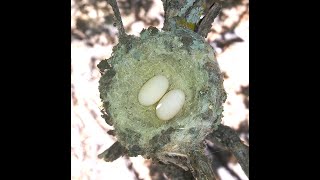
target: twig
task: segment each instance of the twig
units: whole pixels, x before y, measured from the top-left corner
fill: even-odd
[[[236,132],[234,130],[227,126],[225,126],[221,124],[216,131],[215,131],[207,136],[206,138],[214,143],[216,143],[225,147],[231,152],[232,152],[238,161],[246,175],[249,177],[249,147],[244,144],[243,143]]]
[[[116,0],[107,0],[107,1],[111,6],[113,10],[116,22],[117,27],[119,32],[119,39],[122,39],[127,36],[126,35],[124,27],[122,21],[120,13]]]
[[[222,6],[217,2],[213,4],[213,5],[210,9],[208,13],[204,16],[197,28],[196,32],[202,36],[205,37],[207,37],[208,32],[209,33],[215,18],[217,17],[221,10]]]

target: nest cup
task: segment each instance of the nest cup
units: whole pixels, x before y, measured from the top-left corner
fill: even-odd
[[[188,156],[188,152],[199,146],[207,134],[212,133],[220,123],[222,117],[223,105],[226,98],[226,94],[223,86],[223,78],[216,60],[213,48],[199,35],[187,29],[177,29],[173,31],[159,31],[155,28],[151,28],[141,31],[140,37],[128,36],[127,41],[118,44],[114,49],[112,57],[107,60],[102,61],[98,66],[102,72],[102,76],[99,82],[99,90],[106,114],[105,118],[107,123],[114,126],[116,132],[116,136],[121,145],[127,148],[130,156],[141,155],[146,158],[154,157],[165,162],[163,158],[167,155],[177,154],[183,156]],[[169,83],[168,91],[175,89],[181,89],[185,94],[185,102],[178,114],[168,121],[162,121],[156,115],[156,109],[157,103],[150,106],[144,106],[139,103],[138,98],[139,91],[145,82],[157,75],[163,75],[168,79]]]

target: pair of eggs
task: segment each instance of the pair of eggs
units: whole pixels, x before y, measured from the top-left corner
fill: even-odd
[[[138,97],[139,103],[144,106],[149,106],[154,104],[159,101],[158,105],[156,107],[156,114],[159,119],[164,120],[169,120],[173,118],[182,108],[185,101],[185,95],[183,91],[179,89],[175,89],[170,91],[166,93],[169,87],[169,82],[167,78],[165,76],[161,75],[157,75],[147,81],[141,88]]]

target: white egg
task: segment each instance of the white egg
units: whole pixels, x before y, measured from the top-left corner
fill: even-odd
[[[183,91],[179,89],[174,89],[176,90],[172,90],[165,94],[158,104],[156,108],[156,114],[159,119],[164,120],[169,120],[173,118],[182,108],[184,104],[185,100],[185,95]]]
[[[157,75],[147,81],[142,87],[138,95],[138,99],[140,104],[145,106],[149,106],[154,104],[160,100],[161,98],[166,92],[169,86],[169,82],[167,78],[165,76],[161,75]]]

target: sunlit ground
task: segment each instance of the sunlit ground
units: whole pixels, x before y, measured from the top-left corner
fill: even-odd
[[[107,125],[100,115],[101,104],[98,89],[98,82],[100,74],[96,66],[100,60],[111,57],[113,44],[108,43],[108,39],[101,35],[100,40],[106,43],[95,44],[91,47],[81,40],[73,40],[71,43],[72,73],[72,97],[71,102],[72,114],[71,121],[72,127],[71,131],[72,135],[72,154],[71,158],[72,172],[72,179],[87,180],[85,179],[96,180],[117,180],[121,179],[125,180],[142,179],[147,180],[151,179],[148,166],[151,162],[140,157],[136,157],[130,158],[122,157],[111,163],[107,163],[97,158],[98,154],[108,148],[116,141],[115,137],[106,133],[113,127]],[[224,108],[223,124],[227,125],[235,129],[239,129],[240,123],[249,123],[249,111],[247,106],[249,99],[248,91],[249,85],[249,19],[248,14],[242,16],[240,22],[235,29],[235,34],[240,37],[244,41],[234,43],[223,50],[216,47],[218,61],[221,69],[225,76],[224,85],[228,95]],[[123,17],[124,25],[132,27],[126,33],[137,35],[143,28],[147,28],[143,21],[135,21],[134,15]],[[161,0],[156,0],[148,14],[147,15],[159,19],[160,24],[156,27],[161,28],[163,23],[163,19],[159,12],[163,12]],[[224,12],[230,15],[224,22],[225,25],[232,24],[232,21],[238,21],[239,15],[243,10],[235,8]],[[239,164],[230,162],[229,167],[235,171],[242,180],[248,179],[243,172]],[[214,41],[222,29],[218,22],[215,22],[213,28],[216,33],[210,33],[207,38],[209,42]],[[219,168],[218,172],[222,180],[232,180],[236,178],[229,173],[225,168]],[[75,27],[76,10],[72,8],[72,19],[71,26]],[[248,144],[249,135],[242,134],[239,136]],[[113,26],[109,26],[110,34],[116,35],[116,30]],[[90,14],[94,17],[97,16],[94,12]]]

